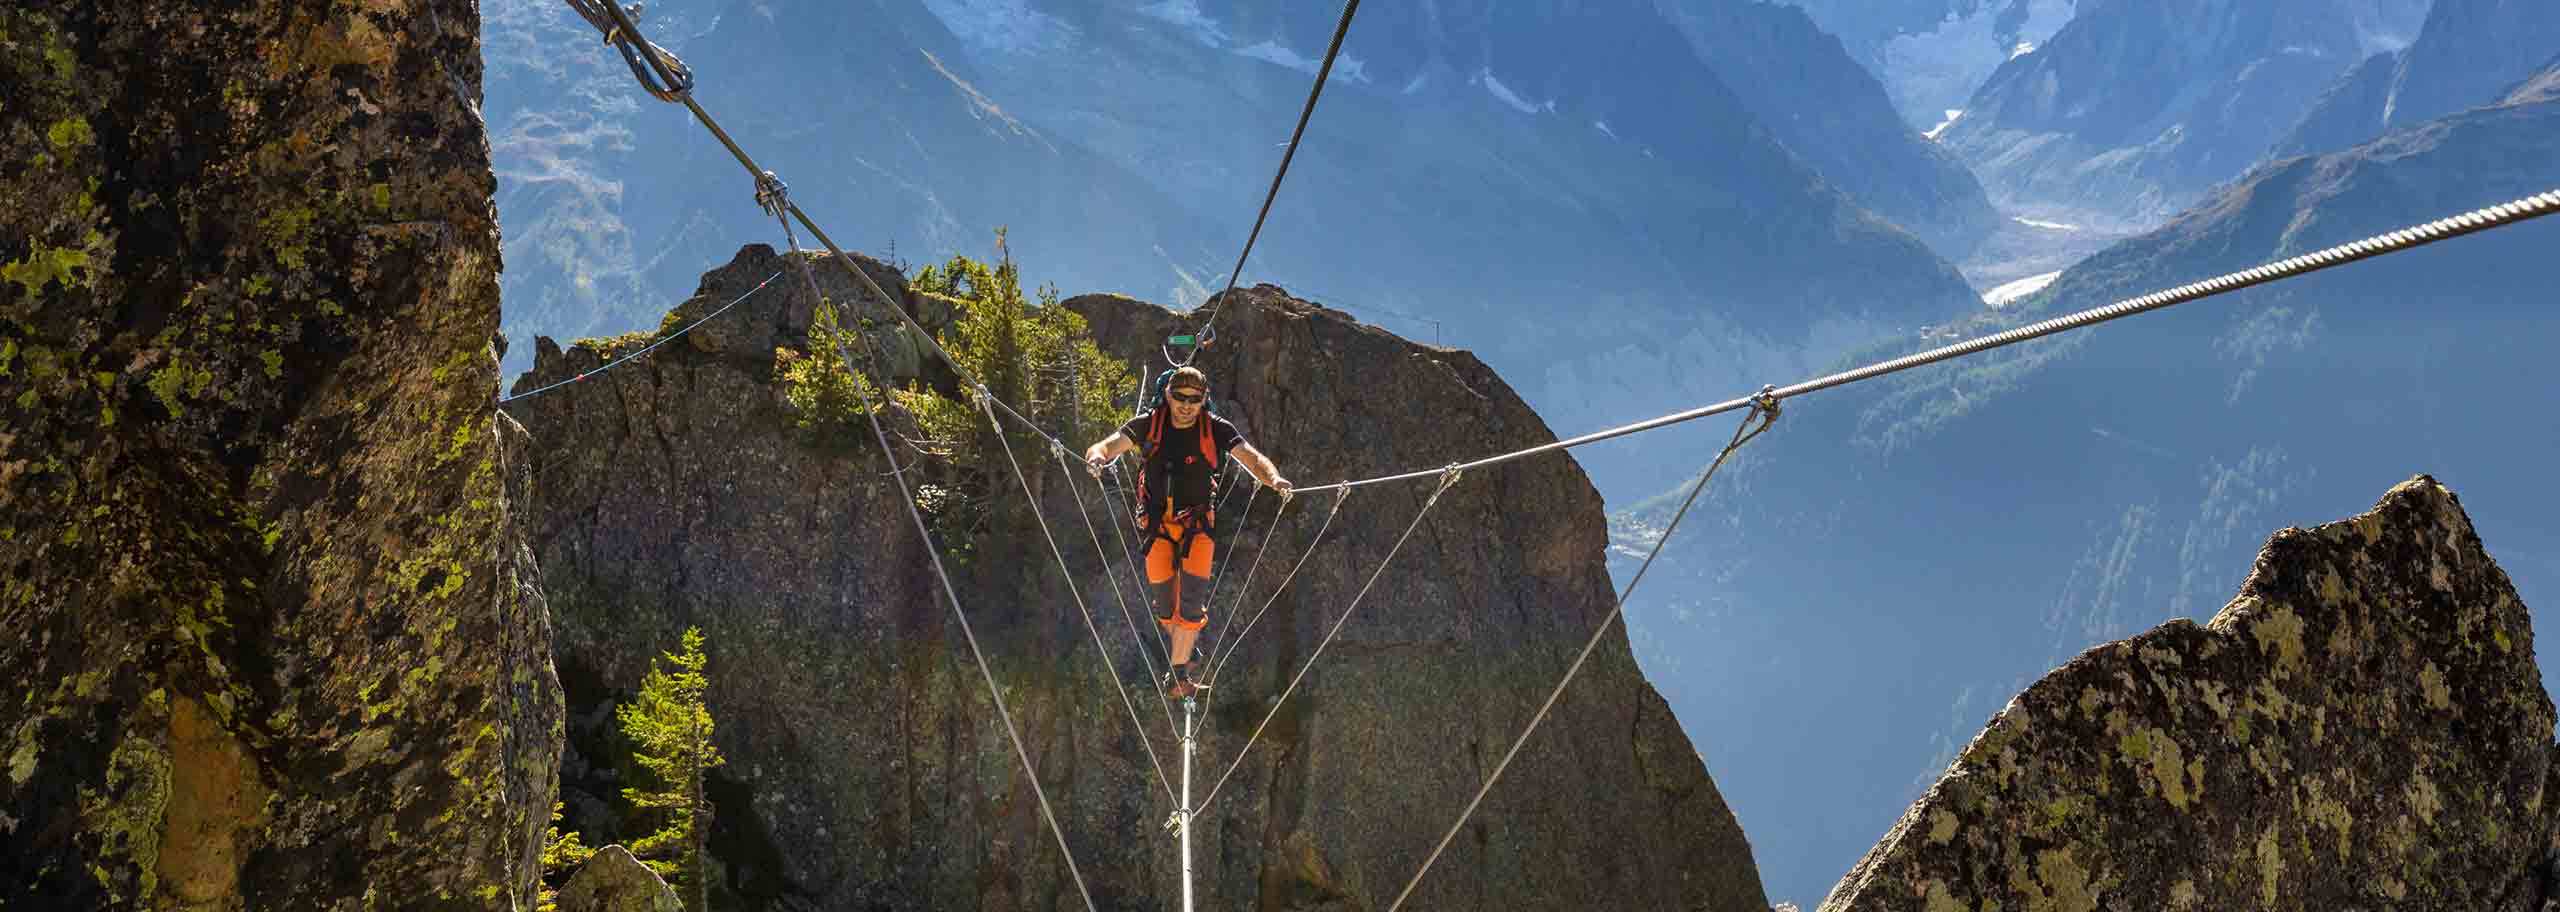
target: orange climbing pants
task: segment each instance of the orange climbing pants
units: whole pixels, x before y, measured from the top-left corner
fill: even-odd
[[[1148,581],[1156,593],[1158,623],[1172,628],[1198,630],[1206,624],[1205,605],[1183,604],[1183,580],[1177,579],[1176,564],[1180,564],[1181,576],[1206,581],[1212,573],[1215,544],[1204,529],[1195,535],[1190,533],[1184,518],[1168,510],[1160,521],[1160,529],[1148,549],[1146,561]],[[1189,538],[1187,550],[1183,547],[1185,537]]]

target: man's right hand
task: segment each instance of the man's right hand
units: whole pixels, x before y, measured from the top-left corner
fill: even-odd
[[[1087,453],[1086,460],[1089,474],[1099,481],[1105,468],[1109,464],[1109,460],[1096,453]]]

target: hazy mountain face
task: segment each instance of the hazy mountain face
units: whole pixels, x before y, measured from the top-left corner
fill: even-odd
[[[2270,158],[2338,150],[2360,143],[2392,128],[2417,123],[2483,104],[2560,55],[2560,5],[2528,0],[2437,0],[2429,10],[2416,40],[2404,49],[2373,55],[2333,85],[2269,153]]]
[[[1953,154],[1926,139],[1896,114],[1881,83],[1849,56],[1839,39],[1823,32],[1800,9],[1762,2],[1660,2],[1656,5],[1708,65],[1728,84],[1745,88],[1738,93],[1746,107],[1785,145],[1860,205],[1916,234],[1946,259],[1961,261],[2001,223],[1977,180]]]
[[[700,75],[695,97],[848,248],[924,261],[961,251],[988,256],[1000,225],[1062,283],[1120,278],[1120,288],[1161,295],[1179,283],[1171,262],[1193,262],[1210,255],[1191,214],[1150,181],[1018,118],[973,87],[966,53],[934,17],[909,2],[853,4],[661,3],[642,23],[653,39],[676,50]],[[488,118],[506,241],[507,331],[516,339],[510,369],[529,363],[531,335],[607,335],[645,326],[743,242],[782,242],[780,226],[755,208],[751,178],[682,108],[651,101],[589,27],[556,1],[496,0],[487,8]]]
[[[1364,9],[1244,276],[1349,310],[1415,338],[1477,349],[1567,434],[1753,388],[1888,332],[1957,314],[1975,300],[1958,275],[1914,237],[1867,212],[1783,143],[1649,1],[1616,0],[1564,10],[1449,3]],[[1069,291],[1112,290],[1188,305],[1225,284],[1338,16],[1236,4],[1073,0],[1044,3],[872,0],[854,6],[791,2],[668,4],[650,25],[702,74],[698,95],[847,247],[916,261],[990,250],[1001,225],[1027,275]],[[646,325],[724,250],[780,233],[752,205],[747,177],[678,110],[643,98],[580,21],[534,0],[502,0],[492,17],[514,31],[492,45],[490,118],[497,140],[513,333],[595,334]],[[1648,491],[1674,475],[1674,460],[1635,451],[1589,463],[1605,492]],[[1947,209],[1965,219],[1960,182]]]
[[[2082,649],[2178,617],[2205,620],[2222,606],[2267,531],[2362,510],[2376,491],[2424,471],[2457,488],[2529,606],[2560,606],[2560,538],[2543,519],[2560,509],[2547,469],[2560,429],[2549,420],[2560,375],[2547,354],[2560,339],[2543,282],[2529,267],[2560,241],[2560,223],[2531,223],[1790,402],[1780,423],[1726,467],[1628,607],[1640,659],[1681,715],[1750,834],[1773,899],[1820,897],[2013,692]],[[1934,336],[1867,353],[1862,362],[2202,278],[2560,186],[2549,148],[2560,139],[2560,102],[2529,92],[2517,104],[2430,123],[2336,155],[2295,160],[2255,172],[2169,225],[2094,256],[2033,297]],[[1619,517],[1619,551],[1645,546],[1668,512],[1663,504]],[[1730,432],[1722,420],[1646,442],[1708,455]]]
[[[1927,130],[1949,118],[2002,63],[2045,42],[2073,16],[2078,0],[1798,0],[1790,5],[1802,8],[1823,30],[1839,37],[1849,51],[1876,74],[1886,87],[1898,112],[1916,129]]]
[[[2161,3],[2093,3],[2036,50],[2003,64],[1965,105],[1965,113],[1942,134],[2004,208],[2087,222],[2148,227],[2194,203],[2207,190],[2244,172],[2336,79],[2366,57],[2381,33],[2326,0],[2172,0]],[[2424,0],[2394,0],[2377,11],[2420,7]]]

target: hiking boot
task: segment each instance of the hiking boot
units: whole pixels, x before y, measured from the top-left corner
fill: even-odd
[[[1164,692],[1169,698],[1180,699],[1192,696],[1198,689],[1196,684],[1190,679],[1188,663],[1173,665],[1164,677]]]

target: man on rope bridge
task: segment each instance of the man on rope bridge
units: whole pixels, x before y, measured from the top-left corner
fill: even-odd
[[[1207,620],[1205,604],[1184,601],[1184,577],[1191,577],[1195,589],[1207,582],[1213,568],[1216,489],[1223,455],[1233,455],[1260,483],[1289,495],[1293,484],[1225,418],[1204,412],[1210,389],[1205,372],[1186,365],[1170,372],[1164,399],[1085,451],[1088,468],[1097,475],[1117,456],[1137,449],[1144,463],[1137,488],[1134,519],[1149,543],[1146,560],[1148,581],[1154,592],[1157,622],[1171,631],[1171,665],[1162,684],[1168,697],[1185,698],[1198,690],[1188,668],[1196,639]]]

